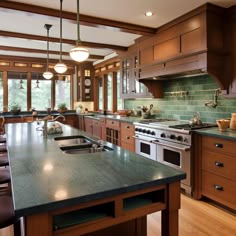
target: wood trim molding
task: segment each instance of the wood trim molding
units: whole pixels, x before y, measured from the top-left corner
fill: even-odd
[[[156,29],[154,28],[148,27],[117,21],[106,19],[91,16],[80,14],[80,24],[83,25],[94,27],[105,28],[106,30],[109,26],[109,29],[117,31],[118,30],[122,32],[133,33],[131,34],[148,35],[154,35],[156,31]],[[55,17],[59,17],[59,11],[56,9],[49,8],[28,4],[22,3],[11,1],[12,2],[6,1],[0,1],[0,7],[4,8],[9,9],[27,12],[33,14],[38,14],[50,16]],[[62,18],[72,21],[76,24],[77,14],[75,13],[70,12],[66,11],[62,11]]]
[[[4,31],[0,30],[0,36],[17,38],[28,39],[42,41],[46,41],[59,43],[60,42],[60,38],[50,37],[48,41],[48,39],[46,36],[42,36],[38,35],[27,34],[15,32]],[[112,49],[120,51],[127,51],[128,47],[119,46],[115,45],[105,44],[99,43],[95,43],[82,41],[81,43],[84,47],[99,48],[105,48]],[[62,43],[65,44],[74,45],[76,44],[75,40],[67,39],[62,39]]]
[[[46,54],[47,52],[47,50],[36,49],[26,48],[19,47],[5,46],[1,46],[0,44],[0,50],[7,51],[13,51],[22,52],[39,53]],[[89,59],[93,59],[102,60],[104,59],[104,56],[96,55],[91,55],[90,53],[89,58]],[[49,50],[49,54],[59,55],[59,51],[55,51]],[[64,52],[66,51],[62,52],[62,55],[68,56],[69,54],[69,52]]]

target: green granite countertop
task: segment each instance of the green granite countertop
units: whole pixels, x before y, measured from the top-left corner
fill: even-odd
[[[214,128],[200,129],[193,132],[199,133],[198,134],[210,136],[215,137],[227,139],[232,140],[236,140],[236,130],[232,130],[228,128],[226,131],[221,131],[217,128],[219,127],[216,127]]]
[[[85,116],[90,118],[93,119],[97,119],[104,118],[116,120],[124,122],[132,123],[137,122],[143,119],[141,117],[127,116],[114,115],[110,115],[94,114],[85,114]]]
[[[162,184],[170,183],[184,179],[187,175],[182,172],[131,152],[106,142],[103,143],[115,150],[111,152],[102,152],[87,154],[65,154],[60,149],[54,138],[58,136],[79,135],[84,135],[89,136],[89,134],[66,125],[62,125],[63,134],[49,136],[47,139],[42,136],[42,131],[37,131],[37,122],[31,123],[18,123],[6,125],[6,130],[8,149],[10,164],[12,191],[14,202],[15,212],[17,216],[21,216],[48,211],[85,202],[112,196],[119,194]]]

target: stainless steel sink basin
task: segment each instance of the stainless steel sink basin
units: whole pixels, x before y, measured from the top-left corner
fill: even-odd
[[[92,140],[87,137],[80,135],[76,135],[78,136],[71,136],[55,137],[54,139],[58,145],[62,147],[65,146],[83,145],[90,144],[92,145],[93,140]]]
[[[100,152],[113,151],[113,149],[107,146],[100,146],[96,144],[92,144],[92,143],[90,144],[85,144],[81,145],[69,146],[60,147],[60,148],[64,153],[69,154],[80,154],[93,153]]]

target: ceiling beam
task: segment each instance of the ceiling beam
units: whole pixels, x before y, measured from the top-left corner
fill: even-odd
[[[0,36],[18,38],[28,39],[42,41],[46,41],[49,39],[45,36],[34,35],[21,33],[14,32],[4,31],[0,30]],[[86,47],[97,48],[104,48],[116,50],[121,51],[127,51],[128,48],[126,47],[116,45],[97,43],[87,42],[81,41],[82,45]],[[67,39],[62,39],[62,43],[72,45],[76,45],[76,41],[75,40]],[[60,43],[60,39],[58,38],[51,37],[50,36],[49,41],[52,42]]]
[[[40,53],[45,54],[46,57],[47,51],[47,50],[34,49],[28,48],[17,47],[5,46],[1,46],[0,44],[0,50],[9,51],[21,52],[36,53]],[[89,58],[90,59],[103,60],[104,58],[104,56],[96,55],[91,55],[90,53]],[[49,54],[59,55],[60,52],[59,51],[55,51],[49,50]],[[69,52],[62,52],[62,55],[68,56],[69,54]]]
[[[100,18],[86,15],[80,14],[80,24],[83,25],[94,27],[102,28],[111,30],[118,31],[135,34],[146,36],[150,36],[155,34],[156,33],[156,29],[154,28],[137,25],[118,21]],[[0,7],[15,10],[22,11],[34,14],[38,14],[55,17],[59,17],[59,10],[57,9],[48,8],[34,5],[16,2],[10,1],[0,1]],[[62,18],[69,20],[75,23],[76,25],[77,21],[77,15],[78,14],[70,12],[64,11],[62,13]]]

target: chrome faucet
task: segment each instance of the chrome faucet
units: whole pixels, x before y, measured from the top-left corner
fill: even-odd
[[[65,116],[61,115],[56,116],[53,120],[52,118],[50,115],[45,117],[42,119],[37,121],[44,121],[43,130],[43,134],[44,138],[47,138],[48,133],[47,132],[47,125],[48,121],[55,121],[60,118],[63,118],[63,122],[64,121],[66,120]]]

